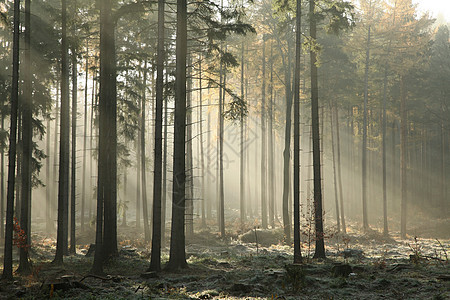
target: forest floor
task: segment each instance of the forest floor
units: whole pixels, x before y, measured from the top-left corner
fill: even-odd
[[[224,241],[217,234],[202,230],[189,239],[186,249],[188,268],[175,272],[147,273],[150,255],[149,247],[133,227],[121,227],[119,231],[119,254],[105,266],[106,277],[87,277],[94,259],[85,255],[89,248],[89,244],[78,247],[76,255],[64,257],[64,266],[55,266],[51,264],[55,251],[55,240],[38,233],[33,235],[33,245],[30,253],[33,264],[33,274],[26,276],[15,275],[15,281],[11,283],[0,282],[0,299],[63,298],[86,299],[225,299],[433,299],[450,299],[450,243],[448,226],[444,230],[445,236],[441,239],[411,237],[407,240],[398,240],[394,232],[388,239],[375,230],[361,234],[356,223],[349,223],[347,234],[336,234],[326,237],[326,260],[312,259],[314,244],[308,231],[302,235],[304,261],[302,265],[292,265],[293,258],[292,247],[282,244],[282,229],[266,230],[252,229],[252,225],[238,228]],[[163,265],[168,259],[168,248],[164,247],[162,253]],[[93,235],[92,230],[79,237],[79,243]],[[449,224],[447,219],[442,224]]]

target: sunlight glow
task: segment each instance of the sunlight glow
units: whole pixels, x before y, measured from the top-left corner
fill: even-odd
[[[447,22],[450,22],[450,1],[448,0],[413,0],[414,3],[418,4],[419,11],[424,12],[424,13],[428,11],[430,13],[432,17],[437,18],[441,15],[445,18]]]

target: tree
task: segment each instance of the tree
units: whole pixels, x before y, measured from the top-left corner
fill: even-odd
[[[76,239],[75,235],[76,231],[76,191],[76,160],[77,162],[76,153],[76,138],[77,116],[78,73],[77,60],[77,47],[75,38],[76,32],[76,22],[73,22],[72,29],[72,43],[71,47],[72,71],[72,137],[71,150],[72,154],[71,165],[71,181],[70,204],[70,241],[69,254],[76,254]],[[76,1],[72,1],[74,9],[74,11],[77,11],[77,6]]]
[[[158,33],[157,56],[157,75],[156,82],[155,133],[154,164],[153,204],[152,247],[151,260],[149,269],[153,271],[159,271],[161,267],[161,236],[162,229],[161,227],[166,225],[161,223],[162,217],[162,211],[161,207],[162,203],[162,158],[162,139],[164,88],[164,79],[163,79],[165,51],[164,50],[164,10],[165,4],[164,0],[158,0]],[[164,161],[165,165],[167,163],[165,159]]]
[[[311,82],[311,110],[312,130],[313,152],[313,163],[314,185],[314,200],[315,222],[315,237],[316,245],[314,258],[325,258],[324,239],[322,207],[321,167],[320,158],[319,115],[319,103],[318,88],[317,65],[317,53],[315,48],[311,47],[310,54]],[[315,0],[309,0],[309,6],[310,36],[313,43],[316,39],[316,30],[317,22],[315,12]]]
[[[144,64],[143,76],[141,108],[140,136],[140,158],[141,163],[142,201],[142,205],[144,225],[144,237],[146,242],[150,242],[150,236],[149,219],[148,212],[147,191],[146,168],[146,159],[145,125],[146,113],[145,115],[146,107],[146,100],[147,78],[147,59]]]
[[[29,259],[28,245],[30,240],[30,235],[29,216],[31,212],[31,184],[32,172],[31,168],[32,152],[32,137],[33,133],[32,122],[32,82],[31,59],[31,25],[30,0],[25,0],[25,49],[24,62],[25,66],[24,75],[24,102],[22,106],[22,162],[21,203],[20,226],[27,238],[25,244],[20,246],[20,258],[18,272],[24,274],[31,272],[31,265]]]
[[[67,57],[68,53],[67,34],[67,0],[62,0],[62,27],[61,50],[61,103],[60,126],[60,140],[59,169],[58,196],[58,210],[57,233],[57,242],[55,258],[53,262],[57,264],[62,264],[63,260],[63,255],[67,254],[67,246],[68,206],[69,170],[69,94],[68,61]]]
[[[16,152],[17,126],[18,105],[19,87],[19,40],[20,6],[20,0],[14,0],[13,38],[13,63],[12,74],[11,97],[10,133],[9,139],[8,164],[7,204],[6,209],[5,243],[4,252],[4,259],[2,279],[9,280],[13,280],[12,267],[13,262],[12,257],[13,235],[14,196],[15,182]]]
[[[293,186],[294,188],[294,209],[293,207],[294,215],[294,263],[302,263],[300,239],[300,71],[301,49],[301,0],[296,0],[296,41],[294,79],[293,87],[294,89],[294,178],[293,176],[294,182]]]
[[[365,58],[364,93],[364,98],[363,121],[363,131],[362,154],[362,195],[363,217],[363,228],[366,232],[369,228],[368,222],[367,205],[367,123],[368,89],[369,67],[370,56],[371,38],[371,26],[369,25],[367,33],[366,50]],[[369,3],[369,13],[370,15],[371,4],[371,0]]]
[[[185,185],[186,181],[185,164],[185,144],[186,122],[186,69],[187,47],[187,0],[177,0],[176,50],[176,70],[175,93],[175,111],[173,163],[173,169],[172,220],[170,250],[170,254],[167,269],[172,270],[183,268],[187,266],[185,250],[185,236],[184,232],[185,218]]]
[[[100,3],[100,87],[99,110],[98,173],[97,200],[96,248],[92,272],[98,274],[103,273],[103,261],[117,254],[117,188],[116,184],[117,176],[117,110],[116,77],[115,36],[115,29],[111,6],[112,0],[102,0]]]
[[[261,188],[261,204],[262,228],[267,229],[267,179],[267,175],[266,164],[267,166],[266,151],[267,148],[266,143],[266,122],[267,124],[266,115],[266,65],[265,44],[266,36],[263,36],[262,55],[262,83],[261,106]]]

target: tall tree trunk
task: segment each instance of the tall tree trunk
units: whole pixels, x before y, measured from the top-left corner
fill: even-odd
[[[401,80],[401,105],[400,109],[401,125],[400,135],[401,135],[400,153],[401,185],[401,238],[406,240],[406,232],[407,210],[407,183],[406,179],[407,165],[406,157],[407,153],[407,123],[406,100],[406,86],[405,79],[402,75]]]
[[[224,129],[224,119],[223,115],[225,94],[226,78],[226,72],[221,60],[220,65],[220,81],[221,85],[219,91],[219,153],[219,177],[218,175],[219,183],[219,203],[218,210],[219,230],[222,238],[226,237],[225,236],[225,231],[224,208],[224,189],[223,166],[223,151]]]
[[[265,54],[265,41],[266,37],[263,35],[262,60],[262,83],[261,121],[261,188],[261,204],[262,226],[266,230],[268,225],[267,218],[267,176],[266,167],[267,163],[266,154],[266,117],[266,101],[265,97],[266,91],[266,80],[265,63],[266,59]]]
[[[16,155],[17,124],[18,110],[19,82],[19,35],[20,13],[20,0],[14,0],[14,15],[13,28],[14,32],[13,37],[13,60],[12,79],[11,102],[10,129],[8,159],[8,172],[7,195],[6,218],[5,235],[4,258],[2,279],[11,280],[13,279],[12,269],[13,265],[12,249],[13,245],[13,231],[14,201],[15,179]]]
[[[317,63],[317,54],[313,48],[310,52],[311,68],[311,104],[313,149],[313,162],[314,184],[314,199],[315,221],[315,238],[316,244],[314,258],[325,258],[324,239],[323,223],[322,200],[321,173],[320,145],[319,126],[319,105],[318,88]],[[315,0],[310,0],[310,35],[312,40],[316,41],[316,18],[314,14],[315,8]]]
[[[291,80],[291,75],[290,64],[286,60],[285,55],[282,55],[283,67],[285,75],[285,90],[286,104],[285,127],[284,143],[283,160],[283,185],[282,202],[283,218],[284,236],[286,244],[290,244],[291,238],[291,221],[289,213],[289,205],[290,183],[290,168],[291,134],[292,101]],[[279,48],[282,49],[280,41],[278,39]],[[289,55],[289,46],[288,48],[288,57]]]
[[[296,41],[294,79],[293,85],[294,93],[294,160],[293,164],[294,172],[294,178],[293,186],[294,190],[293,194],[294,200],[294,205],[293,209],[294,215],[294,263],[302,263],[300,237],[300,77],[301,55],[301,0],[296,0]]]
[[[346,233],[346,227],[344,209],[343,189],[342,180],[341,164],[340,143],[340,136],[339,115],[337,105],[334,106],[335,116],[336,135],[337,163],[337,174],[339,191],[340,207],[341,219],[340,217],[342,228],[343,233]]]
[[[371,27],[369,26],[368,30],[366,52],[365,65],[364,88],[364,100],[363,123],[363,131],[362,154],[362,195],[363,217],[363,230],[366,231],[369,229],[368,221],[367,204],[367,116],[368,94],[368,85],[369,67],[370,53],[371,31]]]
[[[116,98],[116,65],[114,31],[114,24],[111,11],[111,0],[102,0],[100,3],[100,88],[99,111],[99,142],[98,151],[99,155],[98,164],[97,210],[97,222],[96,249],[94,258],[93,273],[100,274],[103,270],[103,261],[112,256],[117,254],[117,188],[116,184],[117,174],[117,144],[116,109],[117,105]],[[102,209],[103,211],[103,228],[102,225]]]
[[[98,126],[94,126],[94,120],[98,118],[98,112],[97,91],[98,85],[96,80],[95,80],[97,72],[94,66],[92,77],[92,92],[91,107],[92,105],[91,111],[90,122],[91,126],[90,135],[90,146],[91,152],[94,148],[94,136],[96,137],[97,149],[98,147]],[[94,185],[90,179],[90,189],[91,195],[89,198],[89,220],[92,220],[94,199],[92,195]],[[93,165],[93,159],[94,161],[93,155],[90,155],[90,166],[91,174],[95,173],[94,172]],[[96,59],[95,64],[96,66]]]
[[[244,114],[241,114],[240,119],[240,220],[242,225],[246,221],[245,201],[245,158],[245,134],[244,130],[245,126],[245,118]],[[244,97],[244,41],[242,41],[241,46],[241,75],[240,79],[241,99],[244,101],[246,101]]]
[[[167,194],[167,168],[168,164],[167,155],[167,144],[168,122],[168,89],[166,86],[166,92],[164,98],[164,128],[163,157],[164,163],[162,173],[163,171],[162,186],[162,190],[161,207],[162,205],[161,214],[161,245],[165,245],[166,220]],[[165,75],[166,79],[165,82],[168,83],[168,71]]]
[[[206,198],[208,199],[206,205],[206,216],[208,220],[212,220],[212,199],[213,199],[211,190],[212,184],[211,178],[212,170],[212,165],[211,156],[213,149],[212,150],[211,137],[211,108],[210,110],[211,104],[211,96],[208,97],[207,107],[208,105],[207,120],[207,159],[206,164],[208,169],[207,184],[208,187],[207,192],[208,197]],[[209,93],[209,88],[208,90],[208,95]]]
[[[90,40],[86,39],[86,48],[85,75],[84,98],[84,122],[83,145],[83,155],[82,178],[82,187],[81,200],[80,223],[80,227],[82,233],[84,231],[85,221],[85,214],[86,192],[86,164],[87,142],[87,136],[88,104],[88,88],[89,66],[89,41]]]
[[[273,45],[271,42],[270,55],[270,80],[269,84],[270,102],[268,108],[268,132],[269,130],[268,143],[269,150],[268,157],[268,181],[269,216],[269,222],[273,230],[275,227],[275,218],[276,214],[275,199],[275,184],[276,178],[275,173],[274,160],[273,125],[273,105],[274,101],[273,92]]]
[[[440,157],[441,163],[440,185],[440,208],[442,218],[447,216],[446,190],[446,183],[445,185],[446,180],[445,167],[446,163],[445,150],[445,135],[444,122],[442,119],[440,126],[440,135],[441,149],[440,154],[441,152],[441,159]]]
[[[56,253],[54,263],[58,264],[62,264],[63,260],[63,255],[67,254],[67,247],[68,211],[69,174],[69,143],[70,145],[69,136],[70,121],[69,118],[70,113],[69,96],[69,74],[68,63],[67,24],[67,5],[66,0],[62,0],[62,32],[61,47],[62,51],[61,60],[61,101],[60,134],[59,174],[58,191],[58,217],[57,238]]]
[[[31,192],[31,183],[32,171],[31,167],[32,153],[32,95],[32,82],[31,59],[31,35],[30,0],[25,0],[25,40],[24,63],[24,102],[22,106],[22,149],[21,204],[21,210],[20,225],[26,238],[26,244],[19,247],[20,256],[18,272],[25,275],[31,271],[31,265],[29,259],[29,245],[31,245],[30,234],[31,230],[30,226]]]
[[[158,33],[157,56],[157,63],[156,94],[155,117],[155,137],[154,160],[154,168],[153,201],[153,215],[152,238],[152,246],[150,267],[149,270],[158,271],[161,269],[161,237],[162,233],[161,224],[162,216],[161,218],[162,190],[162,182],[163,178],[162,169],[162,139],[164,88],[164,80],[163,78],[165,53],[164,48],[164,27],[165,17],[164,12],[165,4],[164,0],[158,0]],[[164,157],[164,164],[166,164],[166,160]]]
[[[51,213],[52,221],[56,220],[55,212],[57,213],[57,199],[57,194],[58,174],[58,164],[59,160],[58,145],[58,133],[60,114],[59,116],[60,110],[59,104],[60,102],[60,82],[58,77],[56,83],[55,89],[56,87],[55,110],[55,119],[54,136],[53,153],[52,151],[53,156],[52,189],[52,203],[54,208]]]
[[[136,140],[136,228],[139,229],[141,228],[141,199],[142,201],[141,194],[141,173],[142,175],[141,168],[142,161],[141,158],[141,137],[139,136]],[[139,104],[140,108],[142,106],[141,101],[143,100],[139,99]]]
[[[150,242],[151,237],[150,234],[147,195],[146,169],[146,148],[145,131],[146,123],[145,125],[146,115],[146,100],[147,78],[147,60],[144,64],[143,79],[143,87],[141,105],[141,111],[140,134],[140,147],[141,173],[142,201],[142,205],[144,228],[144,238],[145,242]]]
[[[383,85],[383,101],[382,124],[382,186],[383,192],[382,190],[383,196],[383,234],[387,237],[389,233],[388,229],[388,225],[387,212],[388,212],[387,205],[387,182],[386,178],[387,172],[386,157],[386,136],[387,120],[386,115],[387,93],[387,67],[386,65],[385,70]]]
[[[183,268],[187,266],[185,251],[185,236],[184,232],[185,218],[185,183],[186,179],[185,166],[186,108],[186,70],[187,48],[187,0],[177,0],[176,56],[176,71],[175,94],[175,111],[173,163],[173,191],[172,196],[173,200],[172,211],[171,241],[170,244],[170,255],[167,267],[169,270]]]
[[[194,233],[193,225],[194,211],[194,198],[193,187],[194,183],[193,178],[193,160],[192,137],[192,111],[192,77],[191,56],[192,55],[188,54],[187,63],[187,94],[186,98],[187,102],[186,104],[187,108],[186,125],[187,123],[186,136],[186,169],[187,174],[186,187],[186,233],[187,237],[192,238]]]
[[[201,187],[202,191],[201,196],[201,202],[202,200],[201,208],[202,228],[206,228],[206,202],[205,204],[206,199],[205,172],[204,154],[203,131],[203,104],[202,93],[203,89],[202,84],[202,56],[200,53],[199,60],[199,113],[198,117],[199,127],[200,158],[201,162]]]
[[[71,175],[71,184],[70,213],[70,247],[69,251],[72,255],[76,253],[76,239],[75,235],[76,225],[76,216],[75,212],[76,208],[76,146],[76,138],[77,116],[77,106],[78,78],[76,46],[72,44],[72,146]],[[73,31],[75,37],[75,28]]]
[[[332,113],[333,108],[333,104],[330,104],[330,133],[331,135],[332,153],[333,177],[334,189],[335,204],[336,216],[337,228],[337,232],[341,232],[340,225],[340,218],[339,205],[338,190],[337,177],[336,172],[337,174],[336,165],[336,161],[335,140],[335,136],[333,128],[334,127],[333,116],[333,111]]]
[[[5,189],[4,180],[4,148],[5,144],[2,144],[0,150],[0,237],[2,240],[5,236],[5,194],[4,187]],[[4,130],[4,114],[2,111],[1,116],[1,131],[3,134]],[[46,216],[46,218],[49,211],[50,211],[48,206],[47,205]],[[48,196],[47,199],[46,203],[48,203]],[[47,224],[49,219],[48,217],[47,222]],[[49,165],[47,162],[47,166]],[[47,171],[47,175],[48,177],[48,173]],[[47,188],[48,192],[49,188]],[[48,183],[48,178],[47,181]]]

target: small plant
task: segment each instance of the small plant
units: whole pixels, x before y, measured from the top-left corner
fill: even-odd
[[[407,244],[413,253],[410,257],[411,262],[417,264],[423,259],[422,246],[419,244],[417,235],[414,238],[414,244]]]
[[[29,246],[31,245],[27,244],[27,235],[26,235],[24,230],[21,227],[17,219],[17,218],[14,217],[13,230],[14,234],[13,239],[13,245],[18,247],[19,248],[24,248],[26,252],[31,247]]]
[[[446,249],[438,239],[436,239],[436,240],[439,245],[441,249],[440,254],[444,253],[443,254],[444,259],[445,257],[445,262],[447,262],[448,264],[449,260],[448,255]],[[442,255],[440,255],[441,257],[442,260]]]

